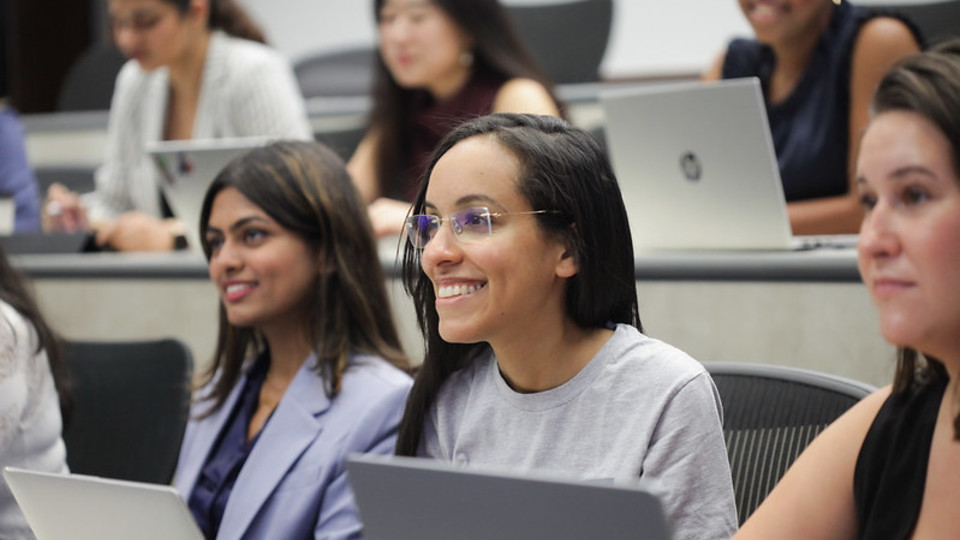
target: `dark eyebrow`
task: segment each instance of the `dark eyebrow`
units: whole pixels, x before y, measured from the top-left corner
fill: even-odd
[[[908,165],[897,169],[890,175],[888,175],[888,179],[894,181],[901,181],[913,174],[919,174],[936,180],[938,176],[927,168],[919,165]],[[866,179],[861,175],[856,176],[856,182],[858,185],[866,183]]]
[[[232,224],[229,228],[230,231],[235,231],[253,222],[261,221],[266,223],[270,223],[267,219],[261,216],[252,216],[248,217],[242,218]],[[210,232],[223,233],[219,228],[208,225],[207,228],[207,232]]]
[[[473,204],[480,204],[485,206],[492,205],[502,209],[503,207],[498,201],[486,195],[478,194],[467,194],[469,195],[462,196],[455,201],[455,206],[460,207]],[[424,205],[424,211],[430,210],[436,212],[437,209],[435,205],[425,200]]]

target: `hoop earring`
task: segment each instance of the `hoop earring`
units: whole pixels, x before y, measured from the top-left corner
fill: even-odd
[[[474,61],[474,55],[472,51],[465,51],[460,54],[459,59],[459,64],[464,67],[468,68],[472,66]]]

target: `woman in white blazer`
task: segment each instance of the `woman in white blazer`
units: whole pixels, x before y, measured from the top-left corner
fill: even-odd
[[[175,483],[208,540],[359,538],[361,527],[343,462],[349,453],[393,453],[396,435],[411,380],[390,313],[382,271],[364,207],[340,158],[318,143],[282,142],[252,151],[229,164],[214,181],[205,198],[201,216],[201,238],[211,277],[221,295],[219,342],[213,363],[194,407],[181,450]]]
[[[51,186],[44,209],[44,223],[46,230],[97,230],[98,243],[120,250],[164,250],[173,248],[183,225],[167,217],[158,187],[158,172],[145,148],[152,142],[167,140],[262,136],[309,140],[312,136],[303,100],[288,60],[261,43],[263,35],[231,0],[108,0],[112,29],[118,47],[130,58],[118,75],[111,107],[104,162],[95,175],[95,192],[81,197],[59,185]]]

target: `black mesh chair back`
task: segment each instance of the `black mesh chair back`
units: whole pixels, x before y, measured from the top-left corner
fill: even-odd
[[[599,67],[605,54],[611,31],[613,16],[613,0],[567,0],[561,2],[518,5],[510,5],[506,7],[516,28],[524,42],[554,84],[596,82],[599,78]]]
[[[713,378],[721,398],[724,415],[724,432],[731,469],[739,520],[741,525],[760,504],[807,445],[829,424],[862,398],[876,389],[867,384],[831,375],[795,368],[753,364],[709,363],[705,365]]]
[[[73,473],[152,483],[167,484],[172,480],[189,411],[193,365],[191,352],[182,342],[172,339],[153,341],[121,342],[68,342],[65,348],[72,404],[65,416],[64,440],[67,451],[67,462]]]

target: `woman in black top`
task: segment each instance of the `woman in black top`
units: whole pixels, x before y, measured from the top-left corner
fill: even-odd
[[[828,428],[805,451],[739,533],[737,538],[957,538],[957,510],[960,504],[960,408],[957,381],[960,376],[960,182],[957,157],[960,153],[960,40],[902,61],[882,78],[872,105],[872,120],[862,139],[855,182],[865,216],[860,233],[859,266],[864,281],[878,308],[883,337],[900,348],[895,383],[866,398]]]

